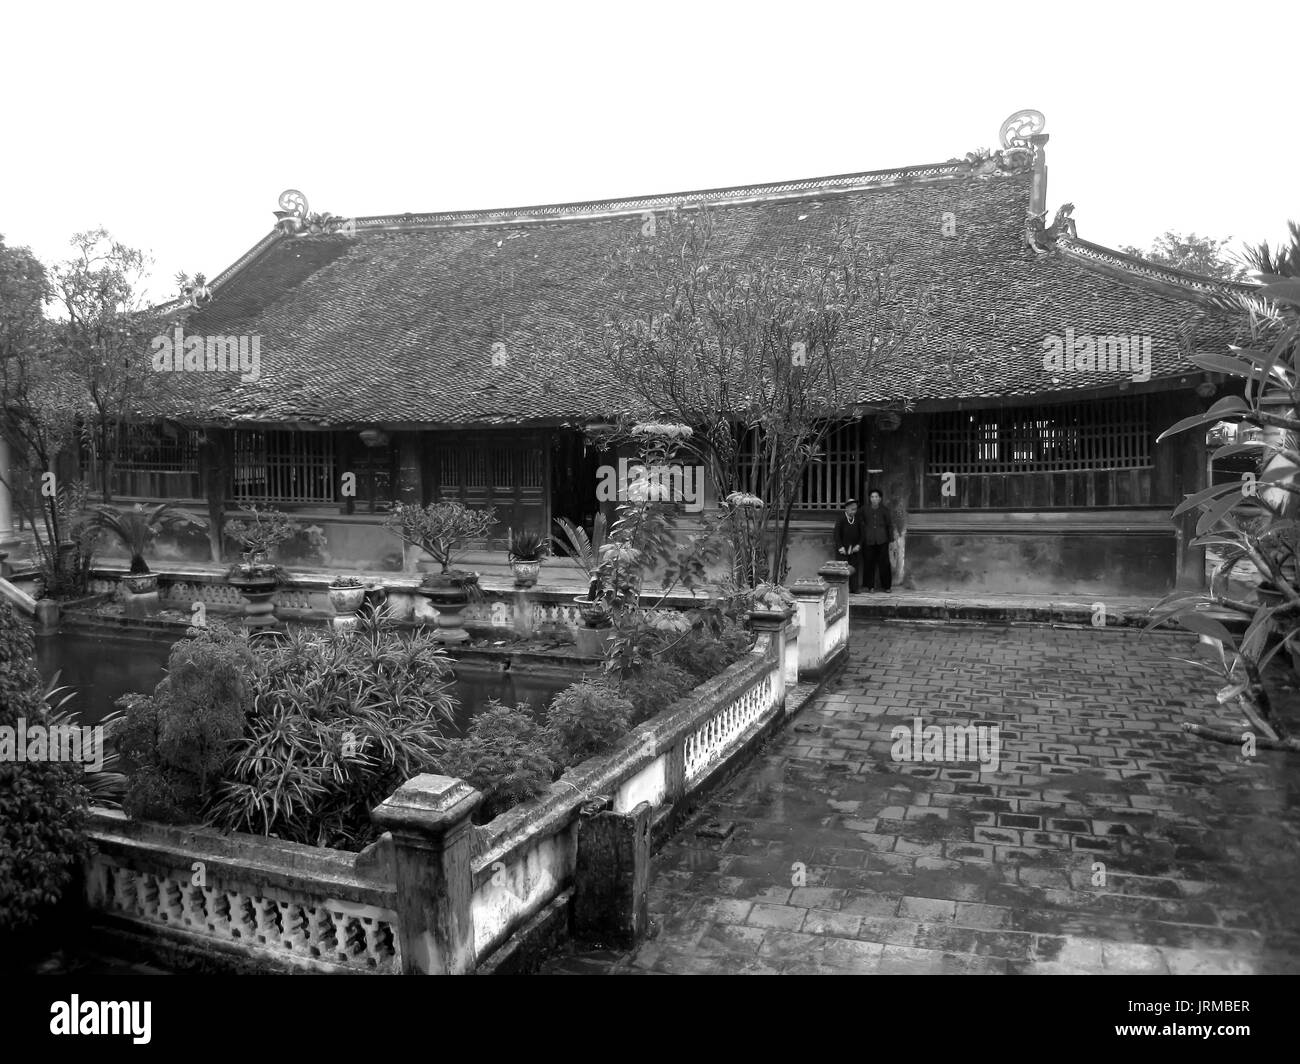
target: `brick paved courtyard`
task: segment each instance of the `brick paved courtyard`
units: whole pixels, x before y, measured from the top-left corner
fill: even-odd
[[[635,952],[573,951],[549,964],[550,973],[1023,973],[1271,973],[1300,971],[1300,913],[1293,902],[1300,868],[1300,766],[1273,752],[1242,762],[1239,748],[1206,743],[1179,730],[1184,720],[1235,725],[1188,667],[1170,658],[1195,655],[1196,642],[1186,637],[1046,627],[858,622],[855,618],[850,664],[824,695],[809,705],[653,859],[651,901],[656,929]],[[889,731],[919,715],[925,725],[987,723],[1001,728],[1001,771],[980,773],[978,764],[894,763]]]

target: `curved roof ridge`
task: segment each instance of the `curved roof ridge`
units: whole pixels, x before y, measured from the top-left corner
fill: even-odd
[[[442,226],[479,225],[513,222],[571,220],[589,217],[597,218],[656,210],[802,198],[818,194],[860,191],[874,187],[887,188],[907,181],[924,180],[942,180],[971,176],[973,169],[971,161],[953,158],[943,162],[819,177],[794,179],[689,191],[627,196],[525,206],[419,213],[389,214],[359,217],[354,220],[357,228],[433,228]]]
[[[1195,291],[1204,294],[1252,293],[1258,290],[1259,284],[1252,282],[1236,282],[1194,273],[1163,265],[1076,237],[1063,234],[1057,240],[1057,248],[1088,265],[1099,265],[1135,275],[1139,278]]]

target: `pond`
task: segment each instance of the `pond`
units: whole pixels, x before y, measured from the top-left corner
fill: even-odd
[[[82,725],[94,725],[111,712],[118,697],[131,692],[150,692],[163,677],[172,642],[167,637],[75,632],[63,632],[36,636],[36,662],[42,677],[48,684],[58,671],[60,684],[70,687],[75,693],[67,707],[78,712]],[[525,700],[539,711],[549,704],[552,697],[579,677],[543,673],[528,673],[465,665],[457,667],[450,694],[460,702],[456,712],[457,731],[493,698],[509,705]]]

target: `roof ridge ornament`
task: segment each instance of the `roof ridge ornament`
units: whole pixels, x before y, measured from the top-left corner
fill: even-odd
[[[277,219],[277,226],[284,235],[316,235],[336,233],[352,237],[356,235],[356,220],[333,215],[327,212],[321,213],[310,212],[307,198],[300,190],[288,189],[280,194],[278,202],[281,209],[274,212]]]
[[[1028,211],[1023,243],[1036,255],[1042,256],[1056,252],[1058,240],[1064,235],[1077,240],[1077,228],[1073,217],[1074,203],[1065,203],[1058,208],[1051,226],[1046,226],[1044,222],[1047,212],[1036,213]]]
[[[1030,136],[1041,133],[1045,126],[1045,117],[1042,112],[1032,109],[1022,109],[1009,116],[1002,124],[999,134],[1000,143],[1004,149],[1031,147]]]
[[[999,134],[1002,149],[995,151],[981,148],[975,152],[967,153],[965,159],[971,175],[982,180],[1006,174],[1023,173],[1032,169],[1035,155],[1035,148],[1031,138],[1042,131],[1045,125],[1045,116],[1040,112],[1029,108],[1015,113],[1003,122]]]

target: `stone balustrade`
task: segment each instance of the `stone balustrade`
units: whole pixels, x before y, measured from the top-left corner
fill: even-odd
[[[86,902],[100,924],[155,939],[165,948],[192,955],[220,956],[236,967],[344,973],[396,974],[402,967],[394,887],[382,845],[358,855],[246,835],[225,835],[203,827],[178,828],[131,820],[118,810],[93,809],[89,831],[96,849],[85,865]]]
[[[549,913],[563,915],[581,868],[582,847],[593,845],[581,827],[603,816],[603,834],[617,839],[621,825],[663,841],[709,790],[726,779],[787,715],[787,695],[800,681],[826,676],[845,652],[848,571],[827,566],[818,581],[797,585],[798,623],[793,611],[751,613],[756,644],[746,656],[625,737],[614,749],[570,769],[541,795],[477,827],[471,817],[482,796],[464,781],[426,774],[409,780],[373,812],[387,832],[380,843],[358,855],[194,828],[180,829],[129,821],[119,813],[96,812],[91,833],[98,853],[87,861],[87,901],[98,919],[192,951],[283,969],[460,974],[496,964],[507,946]]]

